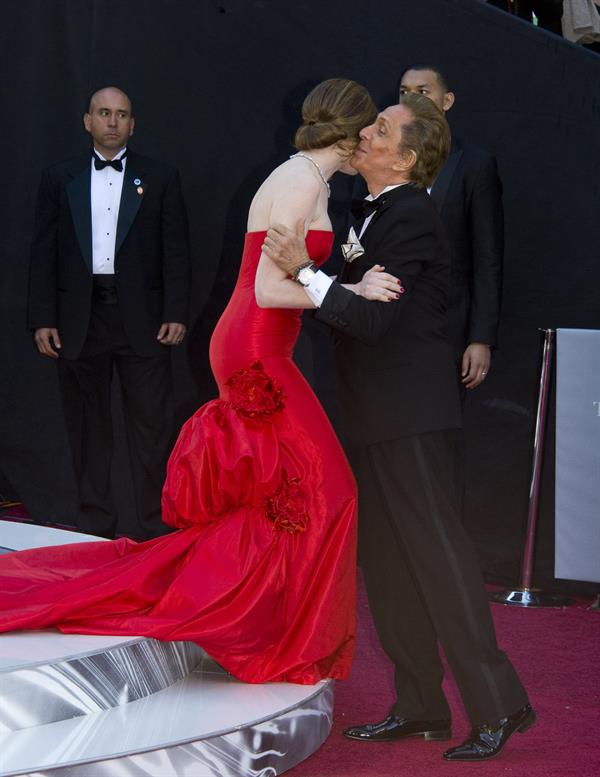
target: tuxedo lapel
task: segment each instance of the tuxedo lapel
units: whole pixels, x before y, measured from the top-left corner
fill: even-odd
[[[135,218],[147,189],[147,184],[144,178],[145,171],[140,164],[136,154],[130,153],[128,158],[124,173],[124,178],[119,210],[115,250],[115,261],[122,244],[130,229]]]
[[[80,171],[72,174],[72,180],[65,185],[74,225],[82,256],[91,274],[92,272],[92,236],[91,213],[91,163],[88,159],[87,165]]]
[[[362,276],[366,270],[373,266],[377,257],[372,259],[369,255],[369,245],[379,231],[378,222],[387,211],[398,201],[406,197],[410,197],[413,189],[412,184],[403,184],[381,195],[381,203],[373,215],[363,234],[359,239],[366,252],[351,262],[344,262],[344,266],[338,277],[340,283],[346,282],[350,278],[356,279]],[[356,235],[359,236],[363,220],[362,218],[355,226]]]
[[[379,207],[373,215],[361,239],[361,243],[366,246],[370,236],[377,232],[375,226],[381,218],[392,206],[395,202],[406,196],[412,188],[412,184],[403,184],[379,196],[381,203]]]
[[[344,260],[341,270],[338,275],[337,280],[340,283],[344,283],[348,274],[349,266],[351,263]]]
[[[431,190],[431,197],[435,202],[439,213],[442,208],[453,176],[462,156],[463,152],[461,148],[455,148],[451,153],[440,171],[435,181]]]

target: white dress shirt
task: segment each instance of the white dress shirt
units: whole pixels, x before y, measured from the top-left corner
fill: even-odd
[[[123,172],[119,172],[108,165],[102,170],[96,170],[92,156],[91,166],[91,209],[93,274],[114,274],[114,265],[117,223],[127,157],[122,159]],[[121,159],[127,149],[123,148],[116,154],[115,159]],[[95,152],[100,159],[106,160],[97,150]]]
[[[323,272],[319,270],[315,274],[307,286],[304,287],[305,291],[315,306],[320,307],[334,279]],[[376,211],[364,219],[359,236],[359,241],[368,227]],[[385,193],[405,184],[397,184],[385,187],[380,193],[378,197]],[[365,197],[365,200],[371,201],[375,198],[370,194]]]

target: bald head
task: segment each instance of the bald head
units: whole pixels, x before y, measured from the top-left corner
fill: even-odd
[[[120,88],[110,86],[97,90],[90,98],[88,111],[83,117],[85,129],[91,134],[95,149],[103,156],[108,159],[112,159],[127,143],[134,130],[134,121],[131,102],[129,98]]]
[[[132,104],[130,99],[126,93],[118,87],[108,86],[95,91],[90,97],[88,107],[88,113],[92,113],[96,105],[106,100],[112,100],[116,99],[120,100],[123,104],[127,104],[130,115],[133,116]]]

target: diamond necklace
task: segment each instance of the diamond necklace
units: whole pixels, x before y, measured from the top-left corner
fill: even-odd
[[[326,187],[328,197],[330,197],[331,190],[328,182],[324,175],[320,166],[313,158],[306,154],[302,152],[298,152],[288,157],[291,159],[299,157],[306,159],[312,163],[316,168],[319,175]]]

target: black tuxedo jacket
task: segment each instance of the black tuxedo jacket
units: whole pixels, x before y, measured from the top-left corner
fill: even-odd
[[[474,148],[467,148],[454,139],[451,152],[432,188],[431,195],[437,206],[449,241],[451,274],[448,306],[449,322],[449,337],[457,357],[461,357],[466,345],[474,341],[496,346],[501,296],[504,226],[503,222],[502,189],[495,158],[488,153]]]
[[[333,282],[315,316],[336,330],[336,352],[341,405],[348,439],[367,444],[432,431],[462,427],[462,422],[452,349],[447,339],[447,317],[446,302],[449,267],[447,247],[442,225],[434,204],[426,192],[411,185],[404,185],[384,194],[385,203],[378,209],[361,240],[365,253],[344,267],[338,283]],[[399,299],[388,303],[369,301],[344,288],[341,283],[357,283],[366,270],[377,263],[384,265],[387,271],[401,279],[406,291]]]
[[[189,312],[190,269],[187,218],[177,169],[128,150],[118,219],[115,258],[115,279],[123,325],[132,347],[141,356],[157,355],[165,348],[155,339],[162,322],[187,323]],[[28,321],[30,328],[57,327],[62,341],[61,357],[77,358],[84,344],[90,319],[92,292],[91,157],[87,155],[54,165],[43,172],[38,198],[34,227],[30,272]]]

